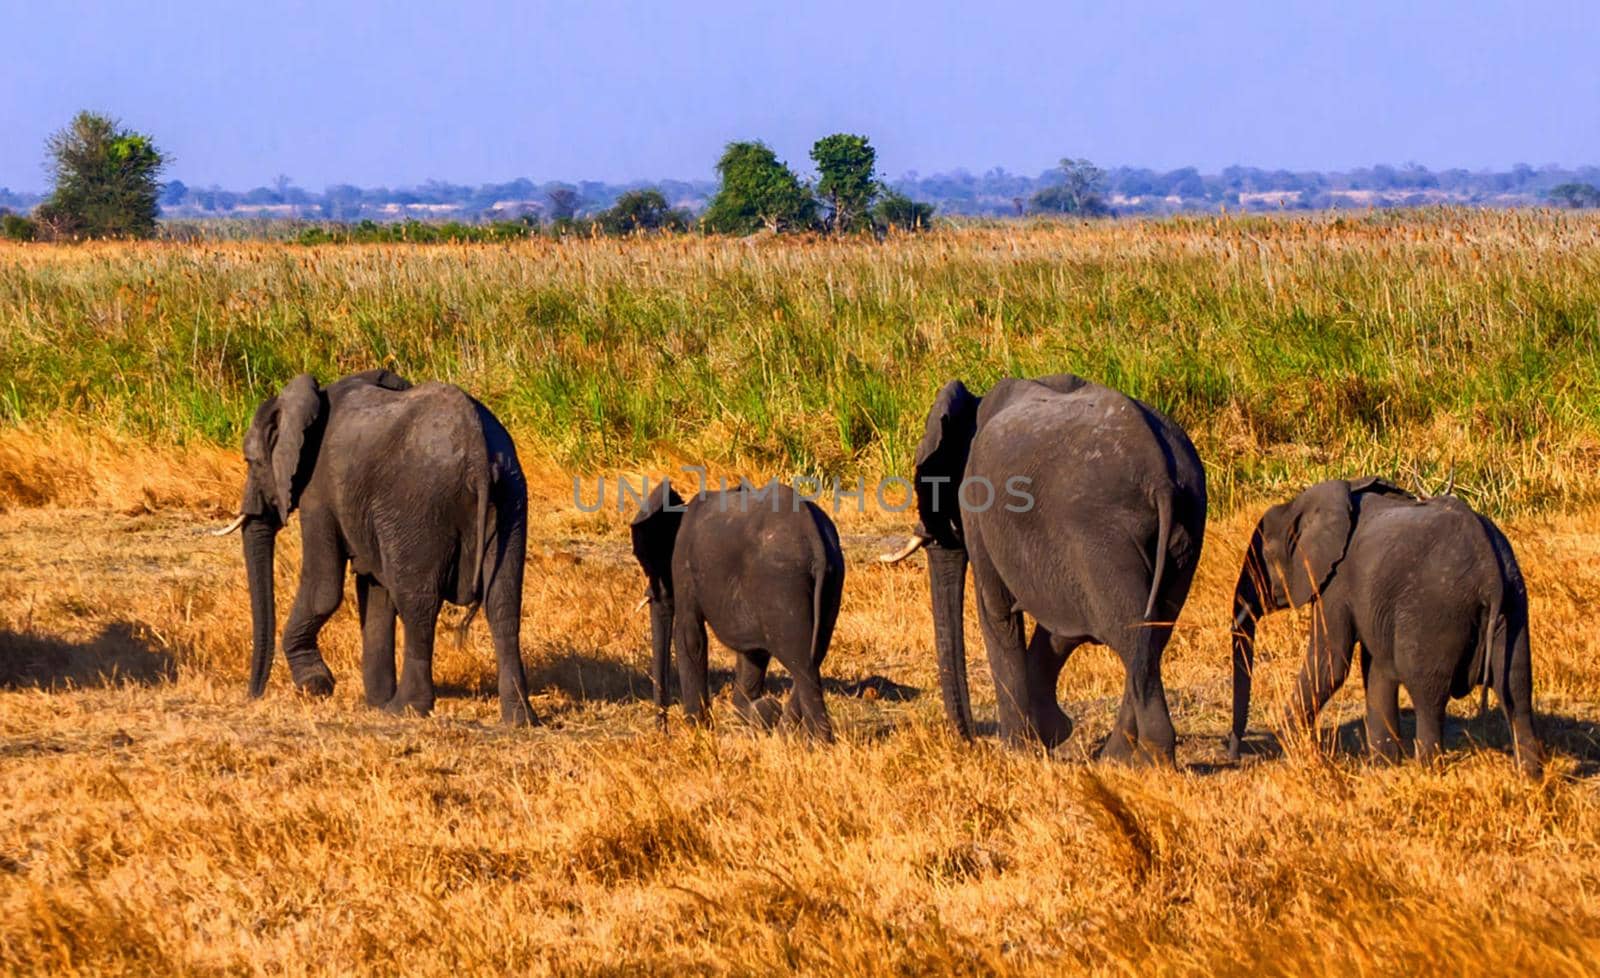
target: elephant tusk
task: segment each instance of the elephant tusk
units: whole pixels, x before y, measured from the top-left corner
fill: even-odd
[[[225,527],[217,530],[210,531],[213,536],[221,537],[229,535],[242,526],[246,519],[245,514],[241,513],[229,524]]]
[[[649,604],[651,599],[648,593],[635,607],[633,610],[633,614],[637,614],[641,610],[647,605]]]
[[[881,554],[878,559],[885,564],[891,564],[898,563],[929,544],[932,538],[918,534],[913,536],[909,542],[898,552]]]

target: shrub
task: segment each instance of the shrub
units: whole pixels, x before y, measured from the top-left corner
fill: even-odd
[[[597,224],[604,233],[620,235],[633,233],[657,231],[681,231],[687,229],[689,218],[684,212],[672,210],[661,191],[654,189],[628,191],[621,195],[613,206],[596,217]]]
[[[38,227],[33,221],[24,216],[7,212],[0,216],[0,238],[16,241],[32,241],[37,237]]]
[[[926,230],[931,226],[935,210],[934,205],[913,200],[907,196],[891,189],[884,188],[881,198],[871,212],[876,227],[884,230],[891,229],[914,232]]]

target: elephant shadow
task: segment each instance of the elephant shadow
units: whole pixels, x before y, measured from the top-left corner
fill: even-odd
[[[592,650],[575,649],[541,659],[527,670],[529,690],[536,695],[542,692],[559,692],[575,701],[621,704],[653,700],[653,684],[646,671],[623,660]],[[850,680],[823,678],[825,694],[898,703],[913,701],[923,694],[922,688],[898,683],[877,674]],[[468,682],[441,682],[435,690],[440,697],[471,698],[495,695],[498,677],[488,669]],[[734,672],[728,669],[711,669],[708,674],[709,691],[714,697],[734,683]],[[793,685],[791,677],[776,670],[766,678],[768,694],[786,695]],[[680,702],[676,669],[669,678],[670,696],[673,703]]]
[[[1568,715],[1539,712],[1536,716],[1536,729],[1548,753],[1570,755],[1577,763],[1577,776],[1587,778],[1600,775],[1600,723]],[[1474,747],[1484,748],[1510,757],[1513,752],[1512,732],[1503,712],[1492,708],[1486,717],[1446,717],[1443,734],[1445,752],[1470,750]],[[1333,732],[1334,748],[1340,754],[1366,756],[1367,750],[1364,719],[1358,717],[1340,724]],[[1400,718],[1400,734],[1408,758],[1414,742],[1416,726],[1414,710],[1403,709]]]
[[[875,674],[860,678],[847,680],[823,676],[822,683],[825,695],[878,700],[896,703],[909,702],[920,698],[924,691],[919,687],[898,683],[882,675]],[[769,695],[787,695],[793,686],[792,678],[786,673],[775,669],[766,677],[766,690]],[[708,682],[713,695],[734,682],[733,670],[715,669],[709,673]],[[673,685],[676,692],[676,681]]]
[[[118,621],[105,626],[98,636],[87,641],[75,642],[49,636],[0,630],[0,688],[30,688],[51,689],[137,685],[150,686],[173,682],[177,677],[176,663],[172,654],[155,646],[133,623]]]
[[[529,692],[533,694],[559,692],[572,700],[624,703],[651,699],[651,681],[645,672],[621,660],[588,650],[571,650],[554,656],[541,658],[536,664],[525,666]],[[476,698],[497,696],[498,675],[490,668],[464,682],[441,682],[436,685],[436,695],[446,698]]]
[[[625,703],[651,699],[652,683],[647,673],[625,661],[591,651],[571,650],[564,654],[543,660],[527,674],[531,692],[558,690],[574,700]]]

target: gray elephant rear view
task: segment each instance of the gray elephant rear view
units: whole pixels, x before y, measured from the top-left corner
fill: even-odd
[[[298,592],[283,632],[283,649],[295,684],[313,695],[330,695],[335,682],[316,645],[317,634],[342,601],[346,564],[354,571],[363,636],[363,676],[367,703],[397,712],[430,713],[435,699],[432,665],[436,621],[444,601],[483,608],[496,648],[502,721],[531,722],[519,635],[526,527],[526,485],[511,437],[487,409],[456,387],[435,382],[414,386],[390,372],[378,370],[356,374],[323,388],[307,373],[296,377],[259,407],[243,444],[249,471],[238,517],[223,533],[242,527],[244,555],[252,602],[251,696],[264,692],[274,651],[275,604],[273,570],[275,538],[293,512],[300,512],[303,552]],[[404,668],[395,680],[395,617],[405,623]]]
[[[1056,700],[1056,684],[1068,655],[1084,641],[1109,645],[1127,670],[1121,706],[1102,753],[1108,757],[1172,761],[1175,739],[1161,677],[1161,658],[1198,564],[1206,517],[1205,470],[1184,431],[1157,411],[1117,391],[1066,373],[1030,380],[1003,378],[982,399],[956,380],[947,383],[934,400],[915,458],[915,488],[921,524],[911,545],[884,560],[899,560],[926,545],[938,662],[947,712],[958,731],[970,737],[973,725],[963,637],[963,597],[969,556],[985,644],[995,681],[1001,735],[1010,742],[1038,739],[1050,748],[1069,737],[1072,726]],[[1018,489],[1032,498],[1025,506],[1004,500]],[[1025,633],[1024,612],[1036,620],[1031,640]],[[969,497],[958,488],[967,480],[979,486]]]
[[[1422,501],[1380,478],[1322,481],[1265,512],[1254,530],[1236,586],[1233,607],[1234,718],[1229,753],[1237,759],[1246,730],[1253,674],[1256,621],[1265,614],[1293,606],[1313,608],[1308,648],[1290,708],[1291,724],[1314,728],[1317,714],[1346,679],[1358,643],[1367,702],[1366,729],[1370,750],[1383,759],[1396,760],[1400,752],[1398,690],[1404,684],[1415,706],[1417,755],[1426,762],[1440,753],[1447,702],[1480,686],[1494,689],[1511,728],[1515,756],[1523,771],[1538,774],[1544,755],[1534,726],[1527,590],[1511,545],[1499,528],[1450,494]]]
[[[821,671],[839,611],[846,569],[836,527],[821,509],[783,484],[759,492],[745,488],[696,495],[688,504],[664,481],[647,497],[631,527],[633,552],[648,580],[652,622],[652,675],[656,704],[664,723],[671,652],[676,645],[681,692],[687,717],[699,723],[708,718],[707,627],[738,656],[733,694],[735,708],[748,722],[765,728],[778,719],[766,709],[765,678],[770,659],[776,657],[794,681],[781,718],[819,740],[832,741],[834,732],[824,704]]]

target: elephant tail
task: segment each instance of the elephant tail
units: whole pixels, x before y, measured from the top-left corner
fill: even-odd
[[[1497,635],[1504,633],[1506,647],[1511,641],[1509,622],[1503,631],[1500,627],[1506,596],[1505,572],[1493,538],[1494,534],[1484,518],[1466,510],[1478,527],[1481,547],[1479,559],[1488,567],[1494,569],[1492,581],[1487,593],[1480,596],[1487,613],[1481,632],[1479,653],[1482,664],[1468,680],[1481,685],[1479,718],[1482,735],[1487,735],[1488,698],[1489,689],[1495,678],[1496,657],[1500,650],[1497,646]],[[1465,505],[1458,502],[1455,505],[1466,511]],[[1505,661],[1510,662],[1507,654]]]
[[[1481,683],[1479,720],[1484,736],[1487,732],[1488,700],[1489,689],[1493,679],[1493,668],[1496,652],[1496,636],[1501,630],[1499,626],[1502,607],[1502,588],[1491,595],[1488,605],[1488,611],[1481,642],[1482,667],[1476,678]],[[1510,641],[1510,630],[1508,626],[1504,631],[1507,645]]]
[[[817,663],[822,626],[823,600],[827,577],[825,568],[820,572],[814,573],[813,604],[813,627],[810,645],[810,659],[813,664]]]
[[[476,531],[476,552],[473,564],[471,587],[468,592],[472,599],[467,612],[457,629],[457,646],[464,645],[469,628],[482,606],[487,588],[483,570],[487,549],[488,517],[493,481],[493,474],[486,464],[477,488]]]
[[[1173,495],[1171,491],[1164,490],[1157,493],[1155,501],[1158,519],[1158,529],[1151,585],[1143,618],[1147,622],[1153,620],[1157,601],[1159,596],[1165,571],[1171,534],[1173,514]]]

